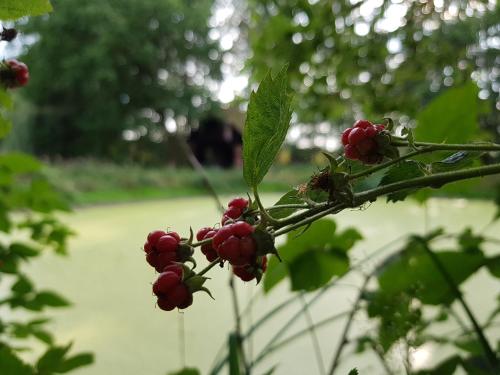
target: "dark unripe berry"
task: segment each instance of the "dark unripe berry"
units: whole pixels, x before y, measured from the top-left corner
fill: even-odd
[[[347,145],[346,145],[344,150],[346,158],[353,160],[358,160],[360,156],[360,154],[356,147],[349,144]]]
[[[173,302],[166,298],[159,297],[157,300],[157,304],[159,308],[165,311],[171,311],[176,307],[173,303]]]
[[[360,155],[366,155],[371,153],[376,150],[377,146],[376,142],[372,139],[366,138],[368,139],[364,139],[357,144],[357,149]]]
[[[187,301],[188,301],[191,294],[187,286],[181,283],[176,286],[169,292],[168,297],[168,298],[176,307],[185,306]],[[192,298],[191,296],[191,300],[192,302]],[[186,307],[190,305],[188,303],[188,305]]]
[[[27,65],[14,59],[3,62],[0,71],[0,80],[3,85],[8,88],[15,88],[19,87],[24,86],[28,83],[29,79],[29,71]]]

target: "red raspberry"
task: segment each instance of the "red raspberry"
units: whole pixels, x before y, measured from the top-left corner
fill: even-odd
[[[8,88],[15,88],[19,87],[24,86],[28,83],[29,79],[29,72],[28,68],[25,64],[14,59],[4,62],[0,67],[0,80],[3,85]]]
[[[354,128],[349,134],[348,140],[349,144],[354,146],[356,145],[367,137],[365,130],[361,128]]]
[[[161,237],[167,234],[165,232],[161,230],[156,230],[154,231],[149,233],[147,237],[147,242],[148,242],[154,246],[160,237]]]
[[[240,197],[239,197],[231,200],[228,204],[229,207],[235,207],[240,209],[241,210],[245,210],[243,209],[247,208],[249,203],[247,199]]]
[[[250,266],[237,267],[233,267],[234,274],[244,281],[250,281],[256,278],[258,274],[262,275],[266,271],[267,267],[267,257],[263,256],[260,264],[255,264]]]
[[[159,297],[165,296],[172,291],[174,287],[175,287],[181,283],[181,279],[177,273],[170,271],[162,272],[157,279],[153,285],[152,289],[154,294]]]
[[[181,280],[183,277],[183,269],[181,265],[177,264],[173,264],[164,268],[163,272],[172,272],[176,273],[179,277]]]
[[[170,270],[161,273],[153,285],[153,292],[158,298],[157,303],[160,309],[168,311],[172,310],[176,307],[181,308],[185,308],[191,305],[193,301],[192,294],[187,286],[182,282],[182,278],[179,274],[179,269],[182,275],[182,268],[178,265],[173,265],[166,268]]]
[[[370,121],[366,120],[359,120],[355,122],[353,126],[354,128],[358,128],[365,129],[373,125]]]
[[[359,154],[363,156],[366,155],[373,153],[373,151],[376,151],[377,146],[376,142],[372,139],[367,138],[363,140],[356,145],[357,151],[358,149]]]
[[[173,303],[173,302],[166,298],[159,297],[157,300],[157,304],[159,308],[165,311],[169,311],[173,310],[176,306]]]
[[[379,163],[383,160],[383,156],[379,148],[379,145],[376,140],[377,135],[385,129],[385,126],[381,125],[374,125],[370,122],[366,120],[359,120],[352,126],[354,127],[345,130],[342,135],[342,141],[344,148],[345,157],[352,160],[359,160],[366,164],[374,164]]]
[[[202,228],[197,232],[196,237],[197,240],[200,241],[204,239],[206,234],[210,231],[212,231],[212,228],[208,227],[203,227],[205,228]]]
[[[185,259],[179,251],[180,237],[176,232],[166,232],[160,230],[159,229],[148,234],[147,241],[144,246],[144,249],[147,254],[146,259],[149,264],[155,268],[157,272],[162,272],[165,267],[176,261],[185,261]]]
[[[231,206],[225,211],[224,215],[235,220],[237,219],[242,215],[243,211],[243,210],[237,207],[233,206]]]
[[[148,242],[147,241],[144,245],[144,250],[146,253],[150,253],[153,249],[153,245],[152,245]]]
[[[218,255],[216,251],[213,246],[213,242],[211,242],[201,246],[201,250],[202,252],[206,257],[209,262],[211,262],[218,258]],[[209,239],[214,237],[218,231],[219,230],[213,229],[210,230],[210,231],[206,233],[203,239]]]
[[[352,130],[354,130],[351,128],[349,128],[344,130],[341,137],[342,143],[345,146],[349,143],[348,140],[349,135]]]
[[[344,150],[346,158],[353,160],[358,160],[360,156],[359,152],[355,146],[350,145],[346,145]]]
[[[229,261],[233,266],[242,266],[252,262],[256,255],[256,244],[251,234],[254,230],[252,226],[244,222],[238,222],[233,224],[227,225],[221,228],[214,237],[212,243],[218,254],[221,259]]]
[[[179,241],[173,237],[169,235],[163,235],[157,242],[155,246],[158,251],[161,252],[175,252],[177,248]]]

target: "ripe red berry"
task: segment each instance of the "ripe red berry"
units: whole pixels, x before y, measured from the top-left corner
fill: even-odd
[[[363,140],[356,145],[356,149],[358,150],[359,154],[363,156],[371,153],[376,150],[377,146],[376,142],[372,139],[367,138]]]
[[[184,305],[189,298],[190,294],[189,290],[186,285],[185,285],[181,283],[174,287],[168,294],[168,299],[178,307]]]
[[[173,232],[168,231],[170,232],[167,232],[167,236],[168,235],[174,238],[179,242],[181,241],[181,238],[178,233],[171,231]]]
[[[349,134],[348,140],[350,145],[356,146],[358,143],[366,138],[366,134],[364,129],[360,128],[354,128]]]
[[[213,246],[212,242],[201,245],[201,250],[203,254],[204,254],[209,262],[211,262],[218,258],[218,255],[216,251]],[[205,235],[203,239],[208,239],[212,238],[216,235],[217,231],[217,230],[213,229],[208,232]]]
[[[175,252],[179,243],[179,241],[170,235],[167,234],[159,238],[155,246],[158,251],[161,252]]]
[[[235,207],[240,209],[241,210],[245,210],[243,209],[247,208],[249,203],[247,199],[239,197],[231,200],[228,204],[229,207]]]
[[[264,256],[260,261],[260,264],[256,263],[256,264],[239,267],[233,267],[234,274],[244,281],[250,281],[254,279],[259,275],[260,278],[267,268],[267,257]]]
[[[204,239],[206,234],[210,231],[212,231],[212,228],[208,227],[203,227],[205,228],[202,228],[197,232],[196,237],[197,240],[200,241]]]
[[[176,306],[173,303],[173,302],[166,298],[159,297],[157,300],[157,304],[159,308],[165,311],[169,311],[173,310]]]
[[[181,280],[183,277],[183,270],[181,265],[179,264],[173,264],[164,268],[163,272],[172,272],[176,273],[179,277]]]
[[[153,249],[153,245],[148,242],[146,242],[143,247],[145,252],[148,253],[150,253]]]
[[[244,237],[249,235],[253,233],[254,229],[251,225],[243,221],[239,221],[239,222],[234,223],[231,228],[232,232],[233,233],[237,236],[240,237]]]
[[[161,297],[171,292],[175,287],[181,283],[181,280],[178,274],[174,272],[168,271],[160,274],[159,276],[153,285],[153,293],[157,296]]]
[[[241,215],[243,212],[241,208],[233,206],[230,206],[224,213],[224,215],[229,217],[230,218],[234,219],[238,219]]]
[[[366,120],[359,120],[355,122],[353,126],[354,128],[358,128],[365,129],[373,125],[372,124],[370,121]]]
[[[152,245],[154,246],[160,237],[161,237],[167,234],[165,232],[161,230],[156,230],[151,232],[150,232],[147,237],[147,241]]]
[[[346,158],[353,160],[358,160],[360,156],[360,154],[356,147],[349,144],[347,145],[346,145],[344,150]]]
[[[348,140],[349,135],[352,130],[352,128],[348,128],[343,131],[341,138],[342,144],[345,146],[349,143]]]
[[[28,68],[25,64],[14,59],[3,62],[0,66],[0,80],[3,85],[8,88],[15,88],[23,86],[27,84],[29,80],[29,72]]]

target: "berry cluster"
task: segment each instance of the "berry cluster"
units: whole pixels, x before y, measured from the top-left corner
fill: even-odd
[[[183,309],[191,305],[193,301],[193,293],[200,291],[211,292],[202,285],[208,278],[203,276],[214,264],[210,265],[198,273],[193,270],[196,265],[192,256],[195,250],[192,244],[193,232],[189,239],[181,238],[178,233],[171,231],[155,230],[148,234],[144,247],[147,262],[160,273],[153,286],[153,292],[157,298],[157,305],[163,310],[169,311],[175,308]],[[254,222],[256,215],[246,214],[250,205],[248,200],[243,198],[236,198],[230,201],[222,219],[222,227],[204,227],[197,231],[196,238],[201,243],[201,251],[209,262],[220,262],[221,266],[227,261],[231,266],[235,275],[244,281],[250,281],[255,279],[259,282],[267,267],[267,259],[265,253],[273,249],[258,249],[258,243],[256,238],[261,238],[262,234],[256,235],[256,228],[242,219]],[[188,260],[195,265],[192,269],[185,264]]]
[[[207,240],[212,238],[218,233],[218,229],[214,228],[207,227],[200,229],[197,233],[196,237],[198,241]],[[212,242],[201,245],[201,250],[204,255],[209,262],[211,262],[217,259],[218,255],[217,251],[213,248]]]
[[[15,88],[24,86],[28,83],[29,79],[29,72],[28,68],[25,64],[14,59],[10,60],[6,60],[0,64],[0,81],[2,85],[8,88]]]
[[[221,222],[222,225],[225,225],[229,221],[235,221],[240,218],[247,209],[249,205],[249,201],[246,199],[239,197],[240,198],[235,198],[231,200],[228,204],[228,209],[224,213]]]
[[[246,282],[255,279],[259,282],[267,268],[267,256],[261,256],[256,259],[253,263],[245,266],[233,266],[233,270],[234,274],[242,280]]]
[[[244,266],[252,263],[256,256],[257,247],[254,238],[250,235],[254,232],[254,228],[249,224],[243,221],[239,221],[235,223],[225,225],[214,235],[212,244],[222,261],[223,260],[227,260],[232,266]]]
[[[378,135],[385,130],[385,125],[375,125],[366,120],[358,120],[352,127],[345,130],[342,134],[342,143],[344,146],[345,157],[352,160],[359,160],[366,164],[375,164],[379,163],[383,160],[384,156],[380,146],[376,139]]]
[[[153,285],[153,292],[157,297],[157,304],[159,308],[166,311],[170,311],[177,307],[177,308],[182,309],[189,307],[193,301],[193,296],[188,286],[183,282],[184,278],[184,272],[182,266],[177,264],[173,264],[165,268]]]
[[[184,262],[191,256],[193,252],[189,245],[181,244],[181,237],[175,232],[166,232],[161,230],[157,230],[152,232],[148,235],[146,243],[144,245],[144,250],[146,253],[146,259],[149,264],[156,269],[157,272],[162,272],[165,267],[175,262]]]

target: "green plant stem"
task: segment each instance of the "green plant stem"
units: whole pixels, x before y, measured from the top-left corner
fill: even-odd
[[[452,151],[500,151],[500,145],[492,143],[486,142],[482,143],[460,144],[430,143],[432,142],[414,142],[414,146],[427,147],[432,147],[432,149],[436,151],[440,150],[447,151],[447,150]],[[410,145],[407,141],[399,140],[394,140],[390,143],[394,146],[401,147],[410,147]]]
[[[496,174],[500,174],[500,164],[493,164],[491,165],[455,171],[439,173],[427,176],[419,177],[386,185],[362,192],[354,195],[354,206],[358,206],[368,201],[374,200],[379,196],[388,194],[407,189],[429,187],[439,187],[447,183],[472,178]]]
[[[385,163],[380,164],[376,166],[354,174],[349,175],[349,180],[353,180],[370,175],[376,172],[384,169],[390,166],[398,163],[414,156],[430,152],[435,151],[435,148],[431,147],[426,147],[421,149],[410,152],[395,159],[393,159]]]
[[[234,273],[231,273],[229,285],[231,291],[233,310],[235,322],[235,331],[236,337],[238,344],[239,353],[244,370],[244,375],[251,375],[251,365],[247,362],[243,345],[242,329],[241,324],[241,318],[238,300],[236,289],[234,285],[234,280],[235,278]]]
[[[321,347],[317,336],[315,331],[314,322],[311,315],[306,301],[303,292],[300,292],[300,298],[301,302],[304,309],[304,313],[307,323],[307,328],[312,340],[315,354],[317,362],[319,373],[323,375],[326,373],[323,359],[321,351]]]
[[[499,365],[497,356],[491,347],[474,315],[463,297],[463,295],[445,266],[438,257],[432,250],[425,241],[421,241],[424,249],[443,277],[451,290],[461,305],[472,325],[484,352],[485,356],[493,369],[497,370]]]
[[[364,293],[369,281],[371,278],[371,274],[366,276],[357,298],[353,305],[348,317],[346,324],[342,333],[340,341],[336,351],[328,374],[333,375],[340,361],[341,355],[345,346],[348,342],[348,336],[354,317],[358,310]]]
[[[258,205],[261,216],[261,220],[265,222],[266,224],[275,225],[279,222],[278,221],[272,217],[270,215],[266,209],[261,202],[257,187],[255,186],[253,189],[254,198]]]
[[[290,225],[275,232],[274,235],[276,237],[294,230],[311,223],[327,215],[336,213],[347,207],[347,206],[343,203],[330,207],[326,209],[304,219]]]
[[[311,208],[311,205],[307,204],[284,204],[280,205],[277,205],[265,208],[268,212],[269,211],[281,209],[304,209]]]

